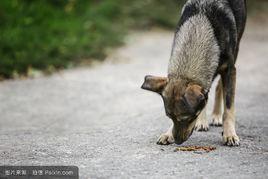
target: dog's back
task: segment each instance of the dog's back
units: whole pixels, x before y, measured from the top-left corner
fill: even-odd
[[[176,29],[172,53],[169,66],[169,75],[171,76],[175,74],[183,76],[187,78],[193,79],[209,88],[212,81],[223,64],[231,63],[234,64],[235,62],[239,47],[239,43],[245,27],[246,19],[246,7],[245,0],[188,0],[184,6],[182,11],[181,18]],[[202,39],[209,39],[209,41],[200,41]],[[196,56],[192,56],[198,53],[198,61]],[[210,31],[212,31],[214,38],[211,35]],[[196,70],[195,65],[200,68]],[[203,54],[201,49],[205,49]],[[214,47],[218,45],[218,49]],[[229,60],[232,58],[233,62]],[[229,57],[233,55],[233,58]],[[205,74],[204,71],[208,71]],[[192,48],[187,48],[187,46]],[[205,83],[210,83],[206,85]]]
[[[214,32],[221,50],[221,56],[224,56],[225,53],[229,53],[227,48],[232,48],[233,52],[237,55],[238,45],[244,31],[246,20],[246,0],[188,0],[184,7],[182,12],[182,16],[177,29],[178,30],[184,22],[192,16],[200,13],[206,15],[210,22],[214,30]]]

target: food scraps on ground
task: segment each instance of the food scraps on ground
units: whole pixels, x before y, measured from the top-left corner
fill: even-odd
[[[184,146],[176,147],[176,150],[175,148],[174,152],[181,151],[204,151],[208,152],[212,151],[216,149],[216,147],[208,146],[197,146],[191,145],[193,146]]]

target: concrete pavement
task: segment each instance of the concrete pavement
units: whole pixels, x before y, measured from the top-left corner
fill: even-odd
[[[237,66],[238,71],[236,103],[237,119],[237,132],[241,140],[241,146],[233,148],[223,146],[221,140],[222,129],[213,127],[207,132],[195,132],[184,145],[211,145],[217,147],[215,151],[208,153],[182,152],[172,152],[177,145],[163,146],[156,145],[157,137],[168,129],[171,121],[165,116],[162,99],[155,94],[140,89],[145,74],[160,75],[166,75],[168,59],[170,54],[173,35],[171,32],[156,31],[143,33],[137,33],[129,37],[126,46],[119,49],[103,64],[90,68],[79,68],[60,72],[51,76],[34,79],[5,81],[0,83],[0,165],[77,165],[80,169],[80,178],[84,179],[91,178],[229,178],[268,178],[268,116],[267,112],[268,108],[268,31],[248,28],[242,43]],[[212,101],[214,93],[214,85],[210,95]],[[211,100],[209,106],[211,112]]]

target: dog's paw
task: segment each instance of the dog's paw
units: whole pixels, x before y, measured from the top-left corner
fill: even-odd
[[[223,132],[223,139],[224,145],[231,146],[239,146],[240,145],[239,140],[239,138],[236,134],[232,135],[225,135]]]
[[[195,130],[198,131],[208,131],[209,130],[209,126],[207,120],[199,120],[199,118],[195,125]]]
[[[217,115],[213,114],[212,117],[212,122],[209,124],[212,126],[218,126],[216,127],[222,126],[222,116],[221,115]]]
[[[165,133],[161,135],[158,139],[157,144],[160,145],[168,145],[174,143],[174,136],[173,138],[172,134]]]

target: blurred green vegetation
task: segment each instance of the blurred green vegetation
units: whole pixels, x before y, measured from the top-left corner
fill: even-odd
[[[154,26],[173,28],[178,19],[180,4],[177,0],[137,0],[133,1],[115,0],[0,0],[0,77],[5,78],[10,78],[20,75],[26,75],[31,69],[49,71],[65,68],[78,64],[83,60],[88,59],[104,59],[106,50],[108,48],[119,45],[123,42],[123,37],[129,29],[148,28]]]
[[[249,16],[255,18],[253,17],[263,18],[264,16],[267,17],[268,11],[268,1],[266,0],[247,0],[247,2],[248,12]]]
[[[129,30],[138,29],[146,29],[155,26],[174,29],[179,17],[180,9],[186,0],[136,0],[132,1],[120,0],[0,0],[0,79],[21,76],[25,76],[33,71],[40,70],[47,72],[52,72],[57,69],[61,69],[71,67],[85,61],[89,62],[93,59],[102,60],[105,58],[107,49],[119,45],[123,43],[123,38]],[[257,14],[261,11],[267,11],[267,0],[248,0],[250,14]]]

